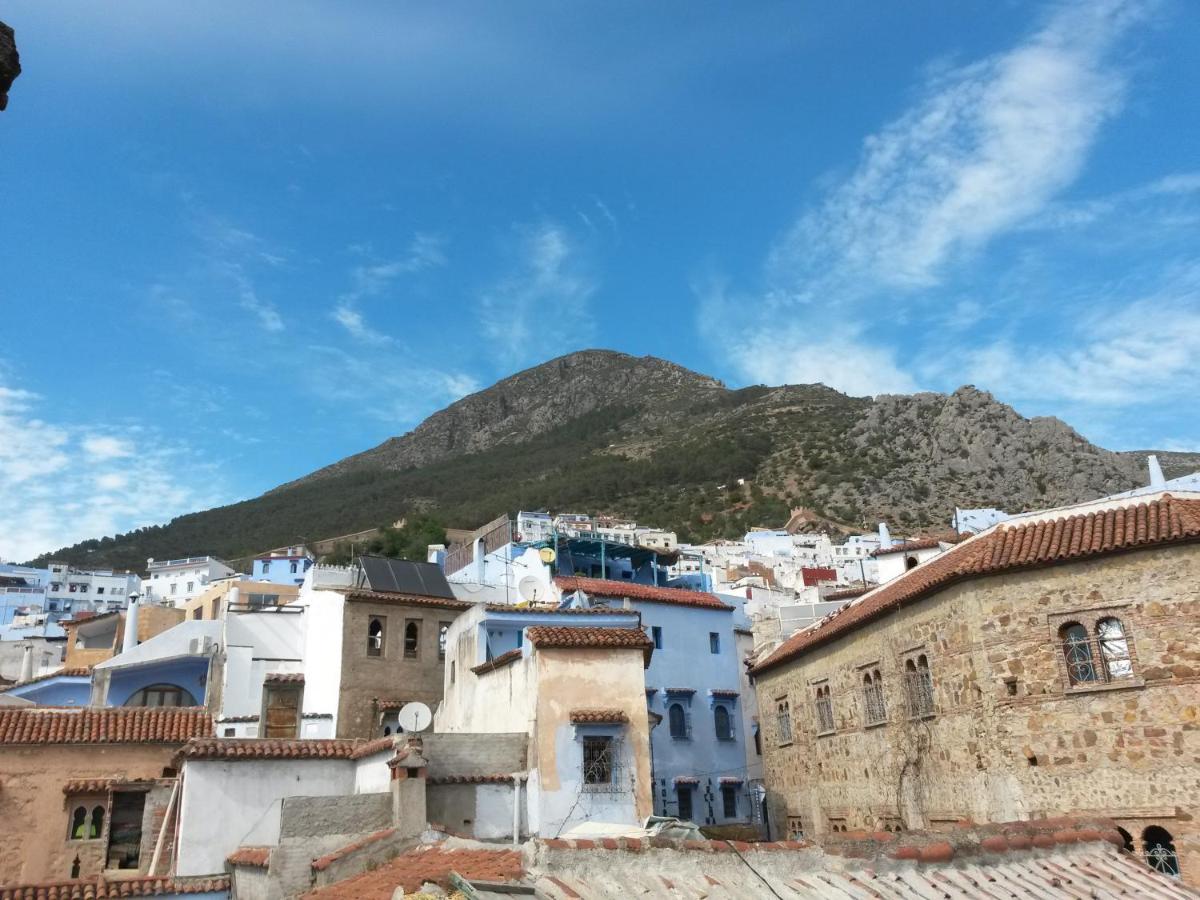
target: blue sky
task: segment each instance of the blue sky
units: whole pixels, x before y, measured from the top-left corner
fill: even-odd
[[[24,69],[0,118],[0,308],[7,338],[0,346],[0,558],[14,558],[254,494],[408,429],[434,410],[515,370],[585,346],[661,356],[736,384],[821,381],[857,395],[980,385],[1028,415],[1056,415],[1110,449],[1200,449],[1200,100],[1200,11],[1183,0],[1041,4],[990,0],[859,4],[576,3],[208,2],[8,0],[2,16],[16,31]]]

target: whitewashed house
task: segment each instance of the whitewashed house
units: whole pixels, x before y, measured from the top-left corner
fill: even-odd
[[[156,560],[152,558],[147,560],[147,575],[142,579],[141,586],[143,599],[169,605],[174,605],[195,598],[205,591],[210,583],[220,579],[238,575],[235,570],[219,559],[209,556],[202,556],[167,560]]]

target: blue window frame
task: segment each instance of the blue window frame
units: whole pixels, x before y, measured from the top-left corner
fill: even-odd
[[[709,632],[710,654],[720,654],[720,635],[716,632]]]

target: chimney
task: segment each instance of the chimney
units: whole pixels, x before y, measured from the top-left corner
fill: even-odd
[[[1164,489],[1166,486],[1166,481],[1156,455],[1148,455],[1149,483],[1150,488],[1155,489]]]
[[[878,526],[878,532],[881,548],[890,548],[892,545],[892,541],[888,527],[885,522],[880,522]]]
[[[240,601],[240,588],[235,586],[227,592],[226,601],[225,612],[228,612],[229,609],[237,606]]]
[[[127,652],[138,644],[138,595],[130,595],[126,613],[122,647],[122,652]]]
[[[34,645],[31,643],[24,646],[20,672],[19,682],[23,683],[32,680],[33,676]]]

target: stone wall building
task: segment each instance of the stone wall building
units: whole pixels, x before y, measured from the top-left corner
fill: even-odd
[[[790,638],[755,666],[773,832],[818,837],[854,829],[889,831],[944,828],[963,819],[984,822],[1098,815],[1116,820],[1131,850],[1190,884],[1200,884],[1200,533],[1200,494],[1161,495],[1105,501],[1014,518],[970,538]]]
[[[105,872],[114,879],[148,874],[175,783],[171,757],[191,738],[212,736],[212,720],[204,709],[79,709],[22,707],[0,709],[0,846],[0,884],[93,878]],[[166,874],[165,864],[154,874]]]

